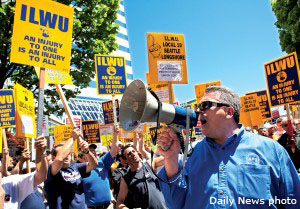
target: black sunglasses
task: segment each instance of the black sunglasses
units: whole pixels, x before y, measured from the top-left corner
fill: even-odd
[[[230,105],[224,103],[220,103],[209,101],[205,101],[203,102],[199,104],[198,103],[198,107],[200,111],[204,111],[212,107],[212,106],[221,107],[223,106],[230,107]]]

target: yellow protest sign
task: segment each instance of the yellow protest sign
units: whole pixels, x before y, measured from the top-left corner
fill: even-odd
[[[20,84],[16,83],[14,86],[15,103],[16,109],[16,137],[19,138],[36,138],[36,127],[35,116],[34,101],[34,97],[33,93],[20,85]]]
[[[69,139],[71,138],[71,134],[73,129],[72,125],[62,125],[60,126],[55,126],[53,127],[54,137],[54,144],[57,145],[63,143],[64,143]],[[76,154],[78,151],[78,147],[76,141],[74,141],[74,143],[72,147],[71,152],[75,152]]]
[[[154,138],[156,130],[156,128],[149,128],[149,130],[151,138],[152,140]],[[159,137],[159,134],[163,132],[161,131],[165,130],[163,128],[159,128],[158,130],[157,128],[157,137]]]
[[[111,141],[113,137],[113,126],[111,125],[102,125],[99,127],[100,131],[100,137],[102,145],[103,146],[109,146],[111,145]]]
[[[170,82],[176,84],[188,84],[187,70],[186,63],[185,47],[184,40],[184,35],[180,34],[171,34],[151,33],[147,33],[148,60],[149,66],[150,78],[151,84],[161,84],[166,82]]]
[[[249,95],[240,97],[241,107],[240,113],[241,115],[240,119],[240,123],[242,123],[246,126],[258,126],[263,124],[263,120],[261,110],[260,111],[259,99],[257,95],[255,94],[251,94],[253,95]]]
[[[135,133],[131,132],[127,132],[121,128],[119,134],[119,138],[132,138],[135,136],[133,134]]]
[[[249,93],[246,93],[246,95],[250,95],[254,94],[258,96],[259,101],[260,109],[262,113],[262,116],[264,120],[269,119],[272,117],[270,105],[268,97],[267,92],[266,90],[262,90],[260,91],[253,92]]]
[[[61,70],[62,69],[69,69],[70,67],[72,40],[73,17],[74,9],[63,4],[52,1],[42,1],[18,0],[16,2],[13,31],[10,61],[23,64]]]
[[[127,85],[126,62],[126,61],[125,57],[116,56],[108,55],[104,55],[97,54],[95,57],[96,78],[97,80],[97,94],[100,95],[121,95],[125,92]]]
[[[168,84],[150,84],[149,72],[147,72],[146,75],[147,83],[149,87],[153,90],[160,100],[161,101],[167,103],[169,103],[169,91]],[[171,88],[172,90],[172,101],[174,101],[175,100],[173,88]]]
[[[219,86],[221,85],[220,81],[217,81],[213,82],[209,82],[202,84],[198,84],[194,86],[195,90],[196,97],[197,103],[199,103],[203,96],[204,96],[206,88],[210,86]]]
[[[50,84],[64,84],[73,85],[72,78],[69,73],[69,70],[58,70],[48,69],[49,68],[45,69],[45,83]],[[39,79],[40,73],[40,69],[39,67],[35,67],[35,70],[38,77]]]
[[[55,126],[53,127],[55,140],[55,145],[57,145],[68,140],[70,137],[71,139],[71,134],[73,129],[72,125],[63,125],[59,126]]]
[[[300,101],[300,96],[299,92],[300,86],[300,81],[299,76],[300,72],[299,68],[297,55],[295,51],[292,53],[275,60],[265,64],[265,73],[266,77],[268,94],[271,105],[273,107],[282,105],[297,102],[295,101]]]
[[[102,146],[108,146],[106,147],[111,146],[111,142],[113,137],[112,135],[104,135],[100,137],[101,139]]]

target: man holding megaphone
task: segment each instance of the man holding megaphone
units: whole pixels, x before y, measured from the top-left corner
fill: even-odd
[[[178,155],[180,151],[180,143],[177,135],[170,128],[166,128],[160,135],[157,141],[159,147],[157,153],[165,157],[165,168],[161,171],[164,180],[172,183],[169,184],[171,200],[175,208],[182,209],[217,208],[278,208],[280,204],[288,208],[300,208],[300,180],[294,167],[286,151],[277,142],[262,136],[245,131],[244,125],[239,124],[240,110],[240,98],[235,92],[228,88],[215,86],[207,88],[204,96],[198,106],[199,116],[202,126],[202,132],[206,137],[194,147],[194,152],[188,159],[185,165],[183,175],[174,181],[181,173],[181,166],[178,165]],[[162,147],[169,147],[169,150],[162,149]]]

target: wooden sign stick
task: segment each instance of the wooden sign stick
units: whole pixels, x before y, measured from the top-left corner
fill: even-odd
[[[114,128],[116,126],[117,122],[116,106],[115,99],[115,95],[112,95],[112,99],[113,109],[114,125]]]
[[[75,127],[77,127],[73,118],[72,112],[71,111],[67,103],[67,101],[65,97],[62,89],[60,84],[56,84],[56,89],[62,102],[66,113],[70,121],[72,126]],[[79,141],[78,142],[81,140],[83,140],[82,137],[79,137]]]
[[[39,91],[38,105],[37,118],[37,137],[41,136],[43,132],[42,130],[43,120],[44,102],[44,95],[45,77],[45,68],[40,68]],[[39,170],[41,165],[41,154],[45,154],[46,153],[41,153],[38,151],[37,150],[36,157],[36,164],[37,170]]]
[[[26,161],[26,167],[27,173],[31,173],[30,164],[30,159],[29,159],[27,160]],[[25,147],[29,152],[29,138],[26,138],[25,141]]]
[[[171,82],[168,82],[168,86],[169,98],[169,103],[172,104],[173,104],[173,96],[172,98],[173,87]]]
[[[288,122],[288,131],[287,131],[289,136],[293,137],[294,135],[293,125],[292,124],[290,112],[290,108],[289,104],[287,104],[285,105],[287,114]]]
[[[40,68],[40,72],[39,87],[39,96],[38,105],[37,122],[37,136],[41,136],[42,134],[43,115],[44,107],[44,95],[45,77],[45,68]]]

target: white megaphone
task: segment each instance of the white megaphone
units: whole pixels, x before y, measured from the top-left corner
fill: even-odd
[[[139,124],[143,122],[156,122],[158,114],[159,108],[158,102],[156,98],[147,90],[147,86],[140,80],[133,80],[127,88],[122,98],[120,106],[120,124],[122,128],[126,131],[131,131],[138,127]],[[159,114],[159,122],[168,124],[169,125],[173,124],[180,125],[186,127],[187,109],[182,107],[166,103],[162,103],[161,110]],[[196,113],[192,110],[190,110],[189,118],[190,122],[190,127],[193,127],[197,125],[198,118]]]

